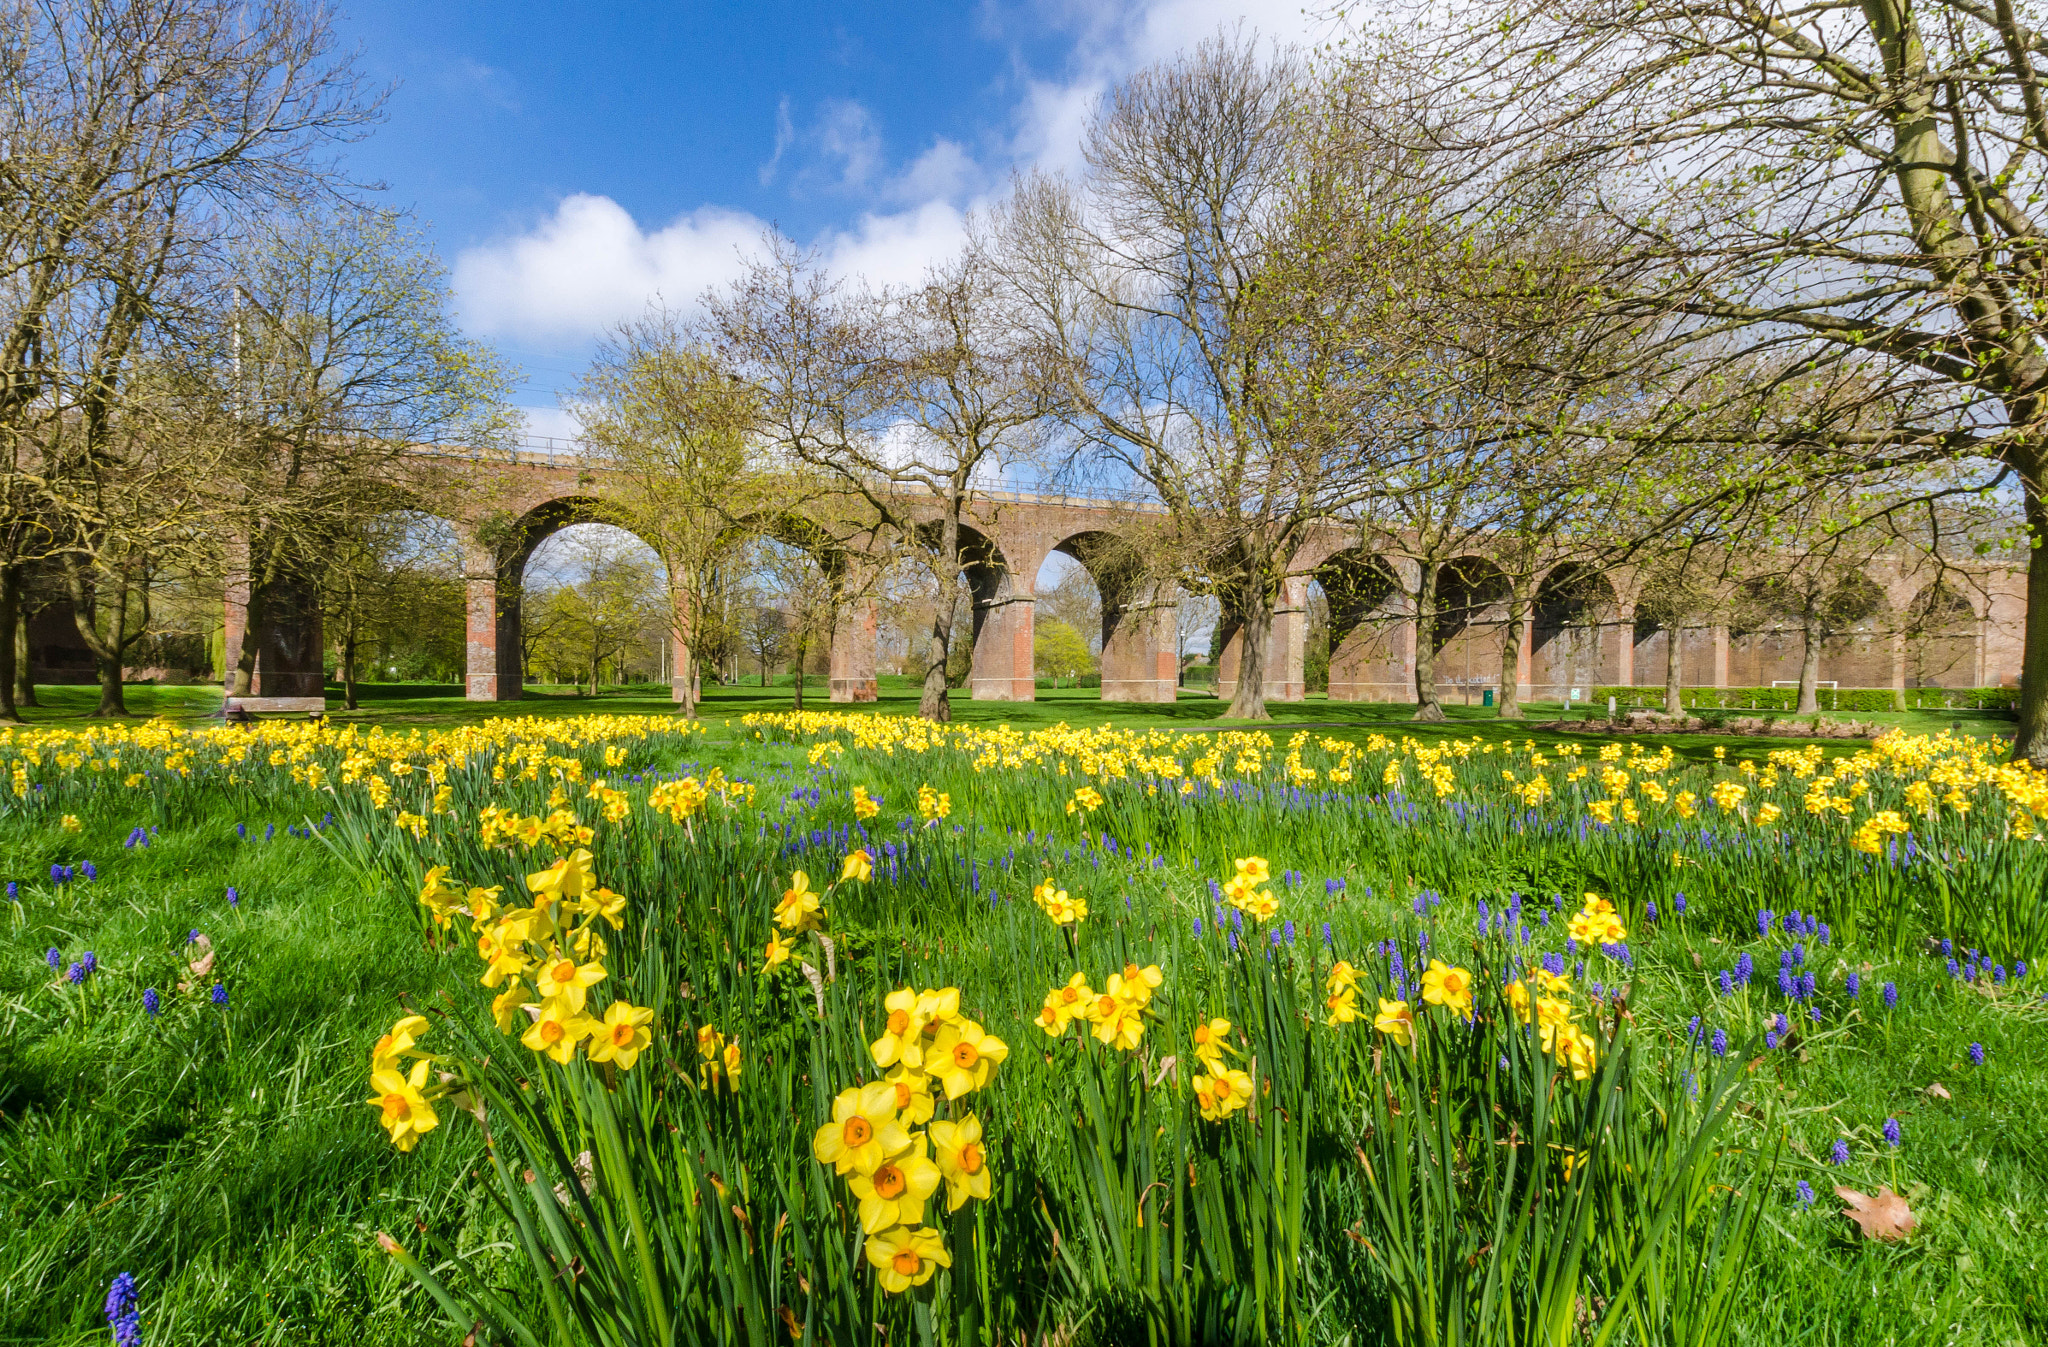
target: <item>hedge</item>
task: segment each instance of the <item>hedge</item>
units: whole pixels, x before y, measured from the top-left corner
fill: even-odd
[[[1792,711],[1797,706],[1797,687],[1687,687],[1682,690],[1682,704],[1688,708],[1742,710]],[[1945,709],[2012,710],[2018,705],[2017,688],[1907,688],[1903,694],[1905,709]],[[1817,688],[1817,702],[1822,711],[1855,712],[1893,711],[1899,709],[1899,694],[1891,689],[1856,688],[1842,689]],[[1595,686],[1590,705],[1597,707],[1612,696],[1619,710],[1640,708],[1661,709],[1665,700],[1661,686]]]

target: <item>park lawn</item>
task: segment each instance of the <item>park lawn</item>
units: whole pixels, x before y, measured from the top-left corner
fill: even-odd
[[[71,835],[51,822],[0,827],[0,877],[18,880],[0,959],[0,1341],[105,1342],[98,1304],[114,1271],[140,1276],[151,1343],[333,1343],[359,1347],[453,1341],[420,1294],[376,1248],[376,1231],[490,1223],[465,1176],[481,1156],[474,1128],[451,1124],[409,1157],[390,1149],[362,1101],[367,1047],[403,1009],[472,993],[470,963],[425,950],[410,889],[371,882],[297,827],[319,822],[261,792],[214,790],[201,806],[165,813],[145,794],[99,796]],[[2048,1206],[2048,1014],[2034,981],[2002,998],[1957,981],[1936,955],[1879,953],[1840,941],[1813,954],[1831,983],[1858,967],[1865,989],[1785,1050],[1759,1058],[1737,1139],[1779,1157],[1733,1340],[1760,1343],[1949,1343],[1962,1323],[1974,1343],[2028,1344],[2048,1333],[2038,1221]],[[1630,1005],[1641,1027],[1669,1041],[1691,1016],[1760,1018],[1767,1003],[1718,999],[1710,975],[1752,937],[1701,917],[1639,933]],[[802,750],[713,733],[676,743],[662,765],[753,777],[771,802],[792,786],[866,779],[901,809],[929,768],[868,758],[837,773],[806,768]],[[1402,931],[1407,920],[1385,866],[1415,858],[1323,856],[1301,892],[1303,930],[1328,917],[1357,932]],[[954,902],[901,903],[876,933],[954,947],[954,977],[984,998],[1012,977],[963,894]],[[1912,1242],[1892,1247],[1856,1241],[1828,1198],[1833,1184],[1905,1192],[1924,1224]],[[1444,892],[1443,938],[1470,937],[1473,901],[1501,878],[1475,872]],[[1137,896],[1170,912],[1210,867],[1179,858]],[[67,986],[43,959],[95,950],[101,969],[82,989]],[[188,933],[203,930],[219,952],[203,979],[183,966]],[[1323,838],[1271,836],[1275,868],[1328,847]],[[1128,878],[1071,867],[1108,913]],[[95,861],[98,878],[51,884],[48,866]],[[1890,1150],[1878,1130],[1887,1116],[1902,1122],[1905,1145]],[[139,1008],[146,987],[167,994],[159,1019]],[[1849,1164],[1829,1162],[1833,1139],[1854,1139]],[[1876,988],[1888,980],[1900,991],[1896,1010],[1881,1008]],[[1756,895],[1780,910],[1800,903],[1797,891]],[[1531,878],[1569,888],[1578,876],[1559,868]],[[1349,890],[1328,897],[1324,872],[1350,876]],[[958,767],[935,779],[967,799]],[[225,988],[229,1004],[213,1005],[207,983]]]
[[[347,1343],[352,1347],[451,1340],[418,1290],[377,1249],[376,1230],[492,1227],[467,1176],[480,1159],[475,1129],[448,1125],[410,1157],[394,1153],[363,1103],[368,1044],[406,1008],[473,994],[470,962],[424,949],[412,889],[355,870],[302,828],[317,820],[263,790],[212,790],[200,804],[162,810],[149,792],[95,794],[72,834],[49,821],[0,824],[0,877],[18,881],[0,953],[0,1341],[106,1342],[97,1307],[115,1270],[141,1276],[150,1343]],[[1814,955],[1830,980],[1862,967],[1863,999],[1830,1002],[1829,1021],[1758,1061],[1738,1140],[1778,1156],[1735,1342],[1948,1343],[1961,1323],[1979,1343],[2035,1343],[2048,1329],[2037,1222],[2048,1207],[2048,1013],[2035,980],[1998,998],[1953,979],[1938,956],[1873,952],[1842,941]],[[1673,1041],[1694,1013],[1746,1023],[1766,1007],[1716,998],[1709,977],[1748,935],[1701,917],[1638,932],[1630,1005],[1641,1029]],[[720,732],[735,706],[713,711],[713,730],[665,749],[663,768],[749,776],[773,803],[795,786],[864,780],[901,810],[930,771],[964,803],[974,786],[960,768],[849,758],[841,772],[808,768],[803,749]],[[1422,855],[1366,856],[1284,828],[1256,840],[1281,864],[1312,868],[1297,915],[1367,932],[1406,929],[1396,882]],[[1015,979],[966,896],[887,904],[877,934],[952,949],[947,975],[983,996]],[[1855,1242],[1828,1196],[1836,1181],[1872,1192],[1882,1182],[1908,1194],[1924,1229],[1901,1248]],[[1215,860],[1182,853],[1138,890],[1137,924],[1183,907]],[[1495,894],[1502,875],[1474,870],[1451,882],[1437,928],[1451,941],[1473,934],[1473,898]],[[1062,866],[1110,914],[1130,877]],[[64,963],[91,949],[101,969],[79,990],[44,962],[49,949]],[[205,977],[183,966],[189,931],[205,931],[218,953]],[[1074,696],[1039,703],[1043,723],[1074,722],[1093,701]],[[1541,890],[1580,882],[1562,853],[1558,865],[1525,877]],[[48,866],[89,861],[99,876],[51,883]],[[1877,1132],[1883,1118],[1901,1119],[1907,1140],[1894,1154]],[[1456,874],[1456,840],[1416,837]],[[160,1018],[142,1013],[141,992],[156,986],[167,999]],[[1829,1145],[1853,1137],[1851,1164],[1832,1165]],[[1775,890],[1754,900],[1784,910],[1801,897]],[[1324,873],[1351,878],[1337,898],[1324,894]],[[1899,987],[1896,1010],[1877,1005],[1884,980]]]

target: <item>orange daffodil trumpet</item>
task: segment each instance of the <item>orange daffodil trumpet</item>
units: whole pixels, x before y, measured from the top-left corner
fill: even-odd
[[[958,1211],[969,1199],[988,1199],[991,1189],[982,1126],[975,1114],[954,1111],[957,1102],[987,1086],[1010,1049],[961,1010],[958,988],[898,989],[885,997],[882,1033],[868,1047],[875,1065],[888,1073],[883,1079],[842,1091],[833,1102],[831,1118],[813,1134],[812,1155],[848,1182],[867,1241],[865,1251],[883,1289],[894,1295],[922,1284],[951,1260],[942,1235],[927,1224],[928,1206],[944,1185],[947,1212]],[[941,1094],[950,1116],[934,1118]]]

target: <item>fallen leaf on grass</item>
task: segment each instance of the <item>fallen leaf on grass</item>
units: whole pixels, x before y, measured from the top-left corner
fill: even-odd
[[[1938,1081],[1927,1086],[1924,1093],[1943,1100],[1952,1100],[1952,1094]]]
[[[1865,1237],[1885,1241],[1903,1239],[1917,1227],[1918,1222],[1905,1200],[1886,1186],[1881,1186],[1878,1194],[1874,1197],[1844,1186],[1836,1186],[1835,1192],[1847,1205],[1843,1213],[1856,1223]]]

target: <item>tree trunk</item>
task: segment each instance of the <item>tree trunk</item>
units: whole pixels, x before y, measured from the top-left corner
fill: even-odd
[[[1810,612],[1804,615],[1802,622],[1802,660],[1798,689],[1797,714],[1818,713],[1817,692],[1820,652],[1822,641],[1817,618]]]
[[[245,697],[253,695],[253,684],[261,633],[266,616],[267,604],[263,596],[265,587],[254,583],[253,576],[244,610],[244,627],[236,666],[231,675],[230,696]]]
[[[959,523],[957,513],[949,513],[942,523],[940,558],[945,568],[940,602],[936,603],[918,715],[923,718],[942,723],[951,721],[951,712],[947,678],[960,582]]]
[[[804,700],[805,688],[804,683],[808,644],[805,640],[799,638],[796,647],[793,675],[793,709],[800,712],[804,709]]]
[[[2048,464],[2032,462],[2019,464],[2025,514],[2031,537],[2027,574],[2027,597],[2019,706],[2012,756],[2014,761],[2028,761],[2040,768],[2048,768],[2048,504],[2036,483],[2041,481],[2040,473]]]
[[[1415,607],[1415,686],[1418,706],[1412,719],[1425,722],[1440,722],[1447,718],[1436,693],[1436,624],[1437,568],[1426,562],[1422,567]]]
[[[1511,588],[1508,604],[1507,620],[1502,643],[1497,712],[1499,718],[1520,720],[1525,717],[1519,702],[1519,679],[1525,620],[1531,604]]]
[[[20,598],[20,574],[16,567],[0,567],[0,631],[7,634],[0,638],[0,720],[21,721],[16,701],[17,674],[23,652],[17,634],[21,627]]]
[[[15,651],[14,703],[17,708],[41,706],[35,690],[32,655],[28,627],[31,616],[26,607],[20,604],[17,587],[17,614],[10,643]]]
[[[352,616],[344,636],[342,651],[342,674],[345,710],[358,710],[356,663],[356,638]]]
[[[1241,625],[1239,629],[1240,658],[1231,700],[1224,713],[1225,719],[1270,720],[1265,694],[1265,667],[1271,636],[1274,602],[1261,577],[1254,577],[1242,590],[1240,596]]]
[[[113,606],[113,640],[105,643],[96,639],[97,633],[86,630],[93,618],[81,604],[76,609],[76,623],[94,653],[100,685],[100,701],[91,715],[95,717],[123,717],[129,714],[125,704],[125,688],[123,682],[124,635],[127,612],[127,587],[122,585]]]
[[[1665,629],[1667,640],[1667,651],[1665,685],[1665,713],[1673,717],[1682,717],[1684,712],[1682,692],[1682,666],[1685,629],[1681,626],[1667,625]]]

